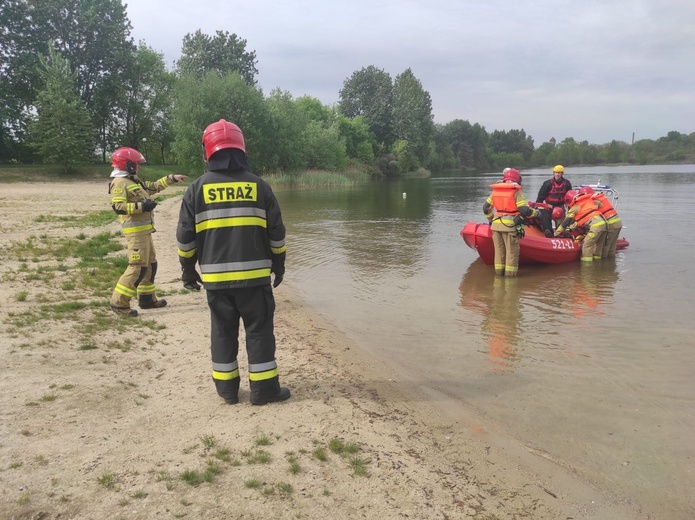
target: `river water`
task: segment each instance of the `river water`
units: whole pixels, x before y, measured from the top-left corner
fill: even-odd
[[[375,182],[349,188],[277,192],[288,231],[287,282],[295,288],[309,305],[386,365],[393,366],[415,384],[450,397],[516,441],[588,479],[638,503],[657,518],[695,518],[695,233],[689,228],[695,211],[695,165],[568,168],[565,175],[575,184],[608,183],[620,193],[617,206],[625,227],[622,234],[631,244],[614,259],[587,265],[574,264],[521,267],[518,279],[498,279],[458,235],[467,221],[482,221],[482,205],[499,174],[448,175]],[[551,176],[550,169],[523,171],[524,194],[533,201],[542,182]]]

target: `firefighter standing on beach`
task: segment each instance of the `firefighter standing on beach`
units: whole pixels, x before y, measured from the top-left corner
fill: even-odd
[[[166,299],[157,300],[154,280],[157,270],[157,262],[155,250],[151,235],[154,231],[153,210],[158,204],[149,197],[163,190],[173,184],[184,180],[186,176],[178,174],[167,175],[154,182],[141,180],[138,176],[139,165],[146,162],[142,154],[133,148],[123,147],[114,151],[112,157],[113,170],[109,187],[112,208],[119,218],[127,244],[128,266],[116,284],[110,302],[111,309],[119,315],[133,317],[137,316],[138,312],[130,307],[131,299],[137,297],[141,309],[161,308],[167,305]]]
[[[237,404],[240,384],[240,376],[238,360],[240,319],[245,329],[251,404],[260,405],[287,400],[291,394],[289,389],[280,386],[275,353],[274,318],[275,304],[273,289],[281,283],[285,270],[285,228],[278,203],[270,187],[264,180],[250,172],[246,156],[244,136],[238,126],[224,119],[205,128],[202,141],[207,170],[202,176],[190,184],[182,200],[176,237],[178,244],[184,287],[198,291],[202,282],[206,291],[211,317],[211,340],[212,378],[219,396],[229,404]],[[196,264],[200,265],[200,276],[196,270]],[[271,288],[271,272],[275,275]]]

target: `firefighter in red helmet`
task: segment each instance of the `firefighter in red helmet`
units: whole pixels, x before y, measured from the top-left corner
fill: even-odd
[[[617,242],[623,225],[617,211],[611,202],[602,191],[596,191],[590,186],[584,186],[580,188],[579,193],[584,193],[589,194],[597,205],[600,212],[606,221],[607,226],[605,242],[601,252],[601,257],[606,258],[616,255]]]
[[[138,173],[140,165],[146,162],[142,154],[133,148],[123,147],[114,151],[111,158],[113,169],[109,186],[112,210],[118,215],[127,244],[128,267],[119,279],[113,291],[110,304],[113,311],[120,315],[134,317],[139,313],[130,307],[131,299],[137,297],[141,309],[162,308],[168,303],[163,299],[157,299],[154,280],[157,270],[157,259],[151,235],[154,231],[153,210],[158,204],[149,197],[176,183],[182,181],[187,177],[180,174],[170,174],[154,182],[140,180]]]
[[[529,206],[521,190],[521,174],[517,169],[507,168],[503,171],[503,180],[491,185],[492,191],[483,206],[483,211],[491,225],[493,242],[495,251],[494,268],[497,275],[508,277],[516,277],[518,272],[519,254],[520,248],[519,241],[524,235],[524,217],[535,218],[539,216],[539,212]]]
[[[238,126],[225,120],[220,120],[206,127],[202,138],[203,152],[207,167],[203,175],[190,184],[182,200],[177,231],[177,238],[184,288],[198,290],[203,283],[211,316],[211,340],[212,378],[219,396],[230,404],[236,404],[241,380],[238,361],[240,319],[245,329],[251,404],[258,405],[287,400],[291,394],[289,389],[280,386],[275,352],[274,319],[275,302],[273,292],[282,282],[285,270],[285,228],[278,203],[269,185],[251,172],[247,162],[245,140]],[[196,264],[200,265],[200,275],[196,269]]]
[[[594,260],[600,260],[606,236],[607,223],[599,210],[598,205],[592,198],[591,194],[586,191],[569,190],[565,195],[565,201],[569,208],[563,221],[556,230],[555,235],[557,236],[563,233],[565,229],[582,228],[586,229],[586,233],[582,243],[582,249],[581,258],[582,262],[590,262]]]

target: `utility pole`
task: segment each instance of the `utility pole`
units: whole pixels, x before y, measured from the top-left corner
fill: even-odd
[[[147,160],[147,138],[143,137],[142,139],[144,147],[144,151],[145,161],[147,162],[148,158]]]

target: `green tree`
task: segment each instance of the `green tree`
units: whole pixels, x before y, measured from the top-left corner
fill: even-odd
[[[434,132],[431,97],[427,91],[423,89],[421,82],[414,76],[413,71],[409,68],[395,78],[393,90],[393,126],[395,135],[398,140],[407,142],[407,148],[415,159],[415,167],[424,163],[429,154],[429,148]]]
[[[71,164],[79,163],[90,158],[93,147],[91,139],[89,114],[75,87],[76,73],[71,71],[69,62],[50,49],[48,57],[40,56],[39,60],[44,89],[38,93],[36,104],[37,113],[30,123],[29,130],[32,146],[36,148],[43,162],[61,165],[66,173]]]
[[[373,66],[369,66],[353,73],[351,77],[345,80],[342,88],[339,93],[339,100],[338,107],[341,114],[349,118],[353,118],[361,115],[379,143],[388,149],[393,142],[392,110],[393,98],[393,85],[390,75],[384,71]]]
[[[485,128],[477,123],[473,124],[466,120],[457,119],[445,125],[442,129],[443,133],[450,145],[453,152],[457,158],[461,167],[468,168],[473,168],[481,170],[489,167],[487,156],[487,148],[489,136]]]
[[[535,150],[531,158],[531,165],[536,166],[544,166],[550,164],[551,160],[550,157],[555,148],[555,142],[545,142],[539,146],[539,148]]]
[[[491,133],[489,139],[489,146],[492,153],[497,155],[498,159],[503,156],[498,154],[519,154],[522,161],[514,163],[504,162],[501,164],[516,164],[520,166],[527,164],[531,160],[534,150],[534,143],[531,136],[527,136],[524,130],[513,129],[508,131],[502,131],[496,130]],[[496,167],[501,165],[497,162]]]
[[[257,61],[255,51],[246,51],[247,41],[225,31],[217,30],[214,36],[205,35],[200,29],[193,34],[187,33],[183,39],[181,57],[176,64],[180,75],[192,75],[201,79],[209,72],[214,72],[221,77],[236,72],[250,85],[255,85],[258,72],[256,67]]]
[[[272,150],[272,156],[265,159],[272,168],[287,171],[298,170],[306,165],[306,137],[305,133],[310,119],[307,114],[293,99],[290,93],[275,88],[266,101],[271,118],[272,134],[275,145]]]
[[[114,138],[119,145],[141,149],[144,138],[155,145],[153,138],[156,131],[162,128],[170,117],[171,108],[173,100],[173,89],[176,77],[166,69],[163,56],[141,42],[134,54],[128,69],[123,72],[124,102],[115,112],[117,118],[118,128],[114,130]]]
[[[345,143],[348,157],[364,163],[370,163],[374,161],[377,141],[362,117],[358,116],[351,119],[339,114],[337,123],[339,131]]]
[[[250,85],[237,73],[220,76],[214,72],[210,72],[201,79],[191,75],[180,77],[176,83],[173,116],[173,129],[175,137],[172,149],[175,156],[182,165],[202,170],[204,164],[200,144],[203,131],[210,124],[221,119],[225,119],[238,125],[243,132],[250,164],[253,170],[260,173],[273,169],[272,159],[275,142],[272,138],[273,134],[269,111],[261,93]]]
[[[334,170],[344,168],[347,164],[347,156],[345,143],[340,134],[337,124],[325,125],[318,121],[309,121],[304,136],[306,161],[305,166],[309,169]]]
[[[21,139],[22,114],[30,114],[38,91],[43,89],[43,79],[37,64],[36,56],[46,53],[48,45],[69,61],[76,74],[76,85],[80,96],[90,112],[95,134],[102,135],[102,149],[113,117],[112,112],[122,102],[121,91],[118,87],[118,78],[130,58],[133,47],[130,37],[131,25],[126,16],[125,7],[120,0],[4,0],[1,4],[3,24],[6,19],[10,21],[8,28],[3,30],[3,80],[11,109],[6,112],[16,133]]]

